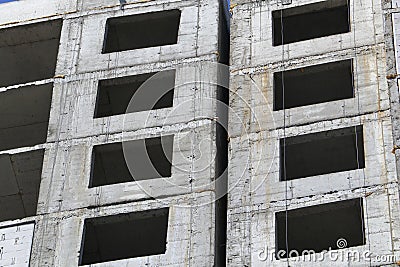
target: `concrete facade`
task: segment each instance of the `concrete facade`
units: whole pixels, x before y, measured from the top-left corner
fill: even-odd
[[[57,2],[46,0],[21,0],[0,4],[0,88],[0,112],[9,115],[0,117],[0,183],[0,229],[0,266],[81,266],[85,233],[85,220],[169,208],[165,253],[96,263],[89,266],[365,266],[397,266],[400,261],[400,210],[398,181],[400,136],[399,132],[400,0],[336,0],[349,6],[349,32],[280,45],[273,45],[273,11],[327,2],[331,0],[230,0],[230,55],[228,46],[228,11],[224,0],[120,0],[66,0]],[[355,199],[361,199],[363,245],[338,248],[333,243],[336,259],[317,252],[318,259],[311,261],[305,256],[276,259],[278,238],[276,214],[311,207]],[[297,179],[282,181],[282,140],[356,126],[363,126],[363,152],[365,167]],[[151,179],[91,187],[95,146],[173,135],[171,177]],[[350,98],[279,110],[275,109],[274,74],[344,60],[351,60],[354,95]],[[175,70],[175,83],[172,107],[96,118],[100,80]],[[174,44],[108,53],[103,53],[108,19],[169,10],[180,10],[178,41]],[[226,70],[217,64],[230,61],[230,70],[228,136],[224,134],[227,95],[223,87],[227,87]],[[50,21],[54,23],[37,30],[34,25]],[[30,96],[34,92],[42,91],[42,98]],[[53,45],[58,44],[52,65]],[[143,241],[131,240],[133,248]],[[31,113],[32,103],[36,104],[36,113]],[[29,54],[31,48],[37,49],[38,54]],[[47,74],[52,67],[55,74]]]
[[[4,93],[23,88],[34,90],[45,84],[52,84],[51,106],[46,141],[32,146],[17,146],[3,150],[0,154],[12,157],[21,153],[44,149],[42,170],[38,167],[30,172],[40,175],[40,188],[37,194],[37,209],[34,215],[10,215],[13,219],[0,221],[0,237],[3,232],[12,232],[21,225],[26,229],[23,235],[24,246],[3,245],[4,241],[0,239],[0,266],[79,266],[85,219],[169,207],[166,254],[155,255],[95,264],[92,266],[211,266],[218,260],[215,251],[221,246],[216,239],[216,192],[215,180],[219,171],[217,148],[219,135],[216,125],[219,113],[216,102],[219,93],[217,64],[224,56],[221,41],[226,33],[223,1],[205,0],[184,0],[128,1],[122,6],[119,1],[48,1],[25,0],[0,4],[0,30],[60,19],[62,24],[54,77],[14,84],[0,88],[0,98]],[[91,173],[93,146],[156,137],[174,134],[171,178],[154,179],[89,188]],[[163,71],[176,70],[173,107],[94,119],[95,108],[99,80]],[[173,9],[178,9],[181,13],[177,44],[110,53],[102,53],[107,18],[126,16]],[[22,34],[0,45],[6,48],[24,42]],[[1,209],[16,209],[14,205],[6,206],[0,201]],[[10,115],[6,124],[17,118]],[[17,188],[16,196],[24,193]],[[138,245],[142,240],[131,240]],[[35,131],[27,131],[34,135]]]
[[[234,112],[229,114],[229,177],[227,266],[395,266],[399,258],[399,230],[398,151],[398,113],[399,99],[397,81],[389,74],[397,74],[396,70],[391,13],[398,12],[398,7],[389,1],[348,1],[350,29],[348,33],[337,34],[278,46],[272,46],[272,11],[301,6],[323,1],[306,0],[280,1],[258,1],[238,0],[231,3],[231,91],[229,105]],[[316,253],[319,260],[311,261],[305,256],[276,259],[275,254],[277,250],[276,213],[361,197],[363,204],[365,245],[340,249],[333,245],[333,249],[343,257],[322,258],[323,253]],[[364,125],[363,133],[365,156],[365,168],[320,175],[287,181],[280,181],[280,139],[358,125]],[[274,111],[273,73],[341,60],[353,59],[354,97],[346,99]],[[373,256],[367,259],[356,260],[345,255],[355,252],[359,254],[369,251]],[[289,236],[297,234],[289,231]],[[379,257],[387,260],[379,262]]]

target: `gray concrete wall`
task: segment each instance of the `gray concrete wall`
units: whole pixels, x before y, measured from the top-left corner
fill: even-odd
[[[215,193],[216,121],[218,116],[216,104],[217,94],[217,67],[213,65],[205,66],[199,63],[218,63],[220,26],[220,1],[208,0],[186,0],[128,1],[122,9],[118,1],[95,1],[67,0],[63,1],[33,0],[21,0],[0,5],[0,29],[61,18],[63,22],[56,69],[54,78],[29,83],[33,90],[39,84],[54,83],[47,142],[33,147],[22,147],[0,152],[2,154],[13,154],[45,148],[45,153],[37,212],[37,216],[17,220],[0,222],[0,233],[13,230],[14,225],[35,222],[35,227],[26,238],[33,236],[32,251],[28,241],[22,249],[5,247],[5,253],[18,249],[15,255],[18,266],[26,266],[30,254],[30,266],[78,266],[84,219],[122,213],[170,207],[167,240],[167,250],[165,254],[98,264],[97,266],[212,266],[214,261],[215,219]],[[156,137],[169,134],[175,134],[171,178],[125,183],[89,189],[92,150],[94,145]],[[99,80],[166,70],[176,69],[176,85],[172,108],[161,109],[95,119],[93,117]],[[166,10],[180,9],[182,13],[177,44],[105,54],[101,54],[106,18]],[[0,258],[0,265],[9,266],[10,256]],[[4,88],[0,88],[0,92],[18,88],[25,85],[17,84]]]
[[[393,70],[393,47],[390,41],[393,35],[387,22],[390,3],[378,1],[350,1],[350,18],[351,32],[303,41],[281,46],[272,46],[271,11],[312,3],[320,1],[293,1],[288,5],[282,5],[280,1],[258,1],[238,0],[231,3],[231,86],[230,105],[232,109],[229,122],[230,145],[228,219],[228,232],[227,263],[231,266],[287,266],[287,260],[278,260],[273,256],[276,246],[275,213],[288,210],[361,197],[364,201],[365,235],[367,245],[339,250],[344,253],[369,251],[376,255],[388,255],[388,265],[394,264],[399,257],[399,204],[397,160],[392,151],[397,142],[398,94],[393,93],[398,88],[385,76]],[[279,181],[279,139],[289,137],[347,127],[364,124],[365,169],[361,169],[316,176],[285,182]],[[281,71],[341,60],[353,59],[355,94],[354,98],[277,111],[273,111],[273,73]],[[377,262],[362,261],[358,262],[345,257],[341,260],[326,259],[312,263],[304,257],[294,257],[289,260],[290,266],[376,266]]]

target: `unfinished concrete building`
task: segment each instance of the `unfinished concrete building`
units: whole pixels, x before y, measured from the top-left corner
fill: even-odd
[[[0,2],[0,256],[0,266],[204,266],[221,265],[224,261],[224,222],[226,217],[216,197],[216,179],[226,163],[225,154],[217,153],[226,138],[218,125],[217,99],[226,100],[218,85],[219,76],[216,62],[227,62],[227,8],[225,1],[207,0],[156,0],[152,1],[84,0],[21,0]],[[210,63],[210,67],[202,67],[201,63]]]
[[[0,3],[0,266],[349,266],[397,266],[400,260],[400,213],[398,175],[400,164],[400,99],[399,95],[400,51],[400,0],[230,0],[230,43],[228,34],[229,14],[225,0],[19,0]],[[228,137],[225,132],[227,107],[226,71],[215,63],[228,64],[230,55],[230,80]]]
[[[400,226],[398,174],[399,166],[399,93],[397,81],[399,64],[398,57],[400,39],[399,2],[388,0],[270,0],[231,0],[231,70],[229,130],[229,176],[227,260],[228,266],[398,266]],[[315,252],[314,257],[307,256],[311,251]]]

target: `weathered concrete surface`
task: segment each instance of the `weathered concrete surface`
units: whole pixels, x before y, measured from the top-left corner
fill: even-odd
[[[72,211],[54,213],[38,217],[35,232],[31,266],[77,266],[83,228],[83,219],[89,218],[161,208],[170,207],[167,240],[167,250],[165,254],[137,258],[97,264],[95,266],[165,266],[197,266],[199,262],[203,267],[214,261],[214,205],[198,205],[202,203],[213,203],[213,192],[204,192],[204,193],[165,198],[161,201],[153,200],[135,202],[117,205],[100,206],[96,208],[85,208]]]
[[[169,129],[155,131],[151,128],[143,134],[133,134],[122,139],[121,134],[115,134],[107,136],[103,135],[81,139],[74,139],[70,141],[59,142],[57,148],[48,150],[54,157],[45,162],[42,180],[38,211],[40,213],[45,213],[72,210],[89,206],[93,207],[111,204],[117,202],[121,203],[131,201],[137,201],[150,198],[163,198],[167,196],[182,195],[205,190],[214,190],[213,176],[215,171],[212,165],[215,155],[215,140],[205,137],[213,132],[214,123],[198,127],[198,122],[182,125],[176,125]],[[92,149],[94,145],[140,139],[161,134],[175,134],[172,159],[172,177],[163,179],[149,180],[104,186],[100,188],[88,188],[90,177],[90,166],[92,158]],[[198,140],[193,145],[190,140]],[[198,146],[194,150],[192,146]]]
[[[167,250],[166,254],[99,264],[95,266],[213,266],[215,254],[215,187],[217,147],[217,129],[218,111],[216,107],[218,74],[216,65],[205,67],[195,63],[209,62],[217,63],[220,56],[221,21],[226,19],[220,16],[220,2],[213,0],[154,0],[146,1],[128,0],[122,9],[118,0],[106,1],[67,0],[61,1],[39,0],[23,0],[0,5],[0,29],[61,18],[63,22],[56,69],[54,78],[28,83],[31,86],[54,83],[47,142],[33,147],[22,147],[0,152],[2,154],[13,154],[45,148],[42,178],[38,204],[37,215],[19,220],[0,222],[0,226],[10,231],[15,224],[35,222],[30,266],[78,266],[84,219],[101,216],[166,207],[170,207]],[[174,133],[173,169],[171,178],[119,184],[89,189],[92,150],[95,145],[154,137]],[[148,111],[97,119],[93,118],[99,80],[172,69],[176,69],[176,85],[172,108]],[[106,18],[165,10],[180,9],[182,13],[177,44],[105,54],[101,53],[103,43]],[[18,253],[29,258],[31,246],[27,243]],[[27,85],[16,84],[5,88],[0,88],[0,93]]]
[[[233,0],[231,6],[231,86],[230,105],[233,111],[230,115],[229,125],[230,145],[228,219],[228,232],[227,263],[231,266],[288,266],[286,260],[277,261],[273,255],[276,246],[275,213],[282,211],[337,201],[362,197],[364,202],[364,209],[366,245],[341,251],[345,253],[351,251],[369,251],[376,255],[386,255],[390,259],[384,264],[393,265],[400,257],[399,229],[398,151],[392,152],[394,145],[399,144],[398,121],[399,99],[396,79],[388,79],[386,75],[396,73],[391,12],[399,11],[397,6],[393,10],[390,1],[373,0],[369,1],[350,0],[350,18],[351,32],[303,41],[281,46],[272,46],[271,12],[278,9],[318,2],[313,0],[295,1],[282,7],[281,1],[263,1]],[[357,125],[364,125],[365,169],[316,176],[285,182],[279,182],[279,138],[288,137]],[[355,98],[289,109],[282,111],[273,111],[273,73],[286,70],[335,61],[353,58]],[[327,258],[322,261],[312,262],[302,257],[290,259],[289,266],[367,266],[370,262],[358,262],[347,258],[335,262]],[[381,264],[372,261],[372,266]],[[267,260],[265,250],[269,252]]]

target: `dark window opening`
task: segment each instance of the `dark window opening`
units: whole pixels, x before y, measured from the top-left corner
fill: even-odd
[[[0,150],[4,150],[28,146],[32,146],[46,142],[52,95],[53,83],[37,86],[29,86],[8,90],[0,93]]]
[[[344,239],[348,242],[346,248],[351,247],[360,246],[365,244],[363,211],[363,203],[362,199],[349,200],[291,210],[276,213],[276,246],[277,250],[275,255],[278,255],[277,251],[283,251],[286,253],[280,253],[281,258],[287,258],[288,256],[286,252],[289,251],[289,257],[296,256],[295,250],[300,256],[305,250],[312,250],[318,253],[330,248],[335,249],[339,249],[336,242],[340,239]],[[286,215],[287,217],[287,228],[286,225]]]
[[[156,73],[151,73],[104,80],[99,80],[98,92],[95,113],[95,118],[111,116],[148,110],[152,110],[173,107],[173,102],[175,79],[175,70]]]
[[[105,41],[103,51],[103,53],[108,53],[152,47],[176,44],[178,40],[178,34],[181,14],[181,10],[172,10],[135,15],[111,18],[107,19]]]
[[[350,31],[349,18],[349,9],[347,0],[330,0],[317,3],[290,8],[278,10],[272,12],[273,22],[273,45],[276,46],[286,44],[322,37],[349,32]],[[283,43],[282,40],[282,30],[283,32]]]
[[[31,216],[35,216],[37,207],[40,183],[41,179],[43,160],[44,154],[44,150],[37,150],[16,154],[0,154],[0,161],[0,221],[20,219]]]
[[[354,98],[352,60],[341,61],[318,65],[281,72],[274,73],[274,111],[321,103],[351,98]]]
[[[93,163],[91,179],[89,187],[94,187],[144,180],[167,177],[171,177],[171,169],[173,142],[173,135],[161,137],[139,140],[125,142],[124,145],[117,143],[95,146],[93,149]]]
[[[292,137],[280,140],[280,177],[281,181],[290,180],[312,176],[365,168],[363,137],[363,126],[356,127],[352,127],[322,132]]]
[[[2,29],[0,31],[0,56],[1,60],[0,67],[0,87],[26,83],[45,79],[54,78],[62,24],[62,19]]]
[[[169,208],[146,211],[87,219],[85,221],[80,260],[80,265],[86,265],[109,261],[113,261],[131,258],[154,255],[164,254],[166,250]]]

